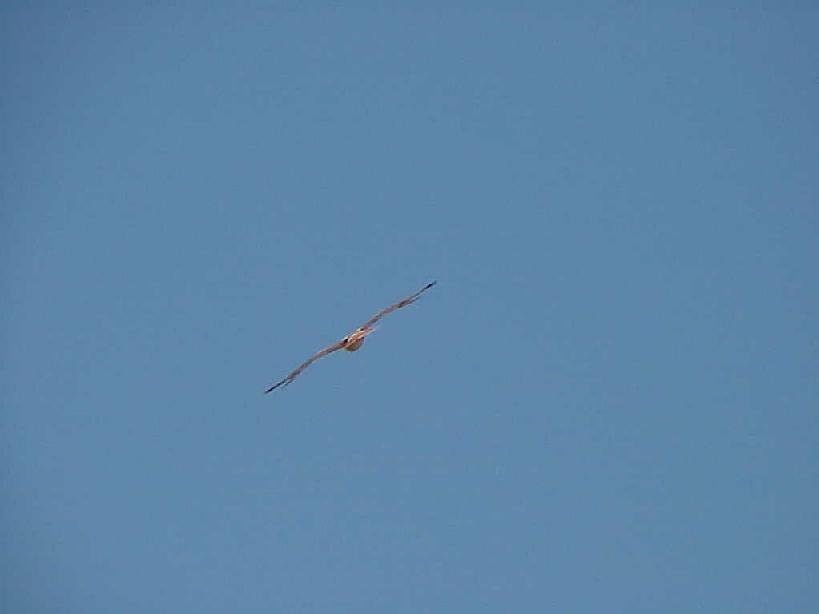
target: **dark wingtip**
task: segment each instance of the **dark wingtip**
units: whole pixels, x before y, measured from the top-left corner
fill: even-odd
[[[438,283],[437,280],[434,280],[426,285],[424,289],[427,289],[432,287]]]

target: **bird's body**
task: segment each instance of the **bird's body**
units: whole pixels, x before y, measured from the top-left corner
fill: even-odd
[[[373,325],[387,314],[415,302],[423,292],[438,283],[434,281],[425,286],[420,290],[406,298],[380,311],[361,326],[338,342],[316,353],[294,370],[286,377],[266,390],[265,393],[269,393],[277,388],[289,385],[304,370],[317,360],[338,350],[343,349],[350,352],[357,351],[363,344],[367,336],[376,330]]]
[[[352,352],[358,350],[363,344],[367,335],[368,335],[375,331],[375,328],[370,327],[368,328],[360,328],[355,331],[345,338],[346,343],[343,348],[344,350]]]

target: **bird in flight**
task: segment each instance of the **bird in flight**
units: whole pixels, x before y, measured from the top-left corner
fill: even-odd
[[[318,360],[338,350],[355,351],[361,347],[368,335],[375,331],[374,324],[387,315],[416,301],[425,291],[434,286],[438,282],[432,281],[415,293],[379,311],[361,326],[341,340],[319,351],[297,367],[283,379],[264,391],[268,393],[280,387],[285,387],[291,383],[308,367]]]

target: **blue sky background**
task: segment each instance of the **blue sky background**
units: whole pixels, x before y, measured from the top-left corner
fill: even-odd
[[[819,611],[819,117],[819,9],[813,2],[516,3],[511,7],[393,9],[323,3],[133,3],[129,5],[7,2],[0,7],[0,128],[1,415],[0,608],[4,612],[811,612]],[[388,318],[360,352],[325,358],[285,390],[266,396],[261,391],[313,352],[344,335],[378,309],[434,279],[440,282],[419,303]]]

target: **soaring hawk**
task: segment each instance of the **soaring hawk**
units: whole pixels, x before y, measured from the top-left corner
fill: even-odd
[[[385,316],[416,301],[422,293],[434,286],[438,282],[434,281],[429,283],[417,292],[381,310],[372,317],[361,326],[341,340],[323,349],[316,353],[296,368],[283,379],[264,391],[268,393],[280,387],[287,386],[309,366],[319,359],[341,349],[352,352],[358,350],[364,342],[366,337],[376,330],[373,325]]]

